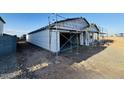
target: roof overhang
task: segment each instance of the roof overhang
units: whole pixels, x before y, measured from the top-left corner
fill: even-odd
[[[88,26],[84,28],[84,29],[90,26],[89,22],[84,18],[80,17],[76,17],[78,18],[70,18],[63,20],[58,21],[51,24],[50,23],[50,27],[49,25],[36,30],[29,33],[27,34],[31,34],[39,32],[43,30],[49,29],[53,30],[52,29],[56,30],[55,26],[57,22],[58,23],[59,23],[67,21],[79,19],[83,19],[87,24]],[[82,32],[84,30],[73,29],[69,29],[57,28],[57,30],[65,30],[75,32],[79,31]]]
[[[3,17],[0,17],[0,21],[2,21],[5,25],[6,22],[1,18]]]

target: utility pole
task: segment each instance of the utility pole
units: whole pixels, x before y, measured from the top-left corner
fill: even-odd
[[[58,60],[58,22],[57,24],[58,20],[57,17],[57,13],[55,13],[56,23],[56,54],[55,63],[60,63]]]

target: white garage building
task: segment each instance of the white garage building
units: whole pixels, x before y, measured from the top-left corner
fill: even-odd
[[[85,18],[79,17],[77,18],[70,18],[63,20],[55,22],[45,27],[43,27],[39,29],[32,32],[28,33],[27,38],[27,42],[28,42],[43,48],[52,52],[59,52],[69,48],[71,47],[69,46],[74,47],[78,45],[89,45],[89,44],[91,40],[89,34],[89,33],[94,31],[91,31],[92,29],[89,30],[88,28],[91,27],[91,26]]]

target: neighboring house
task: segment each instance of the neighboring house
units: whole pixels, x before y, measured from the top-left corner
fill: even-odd
[[[89,45],[90,40],[88,41],[87,39],[89,38],[87,38],[89,35],[90,30],[92,32],[90,29],[89,33],[86,28],[89,28],[91,26],[88,21],[84,18],[80,17],[76,18],[70,18],[63,20],[55,22],[45,27],[43,27],[35,31],[28,33],[27,38],[27,42],[31,43],[35,45],[39,46],[52,52],[59,52],[64,50],[67,49],[74,47],[76,47],[78,45]],[[94,32],[95,34],[95,31]]]
[[[5,31],[3,31],[5,22],[0,16],[0,56],[7,55],[11,53],[15,53],[16,51],[16,36],[12,36],[7,34],[2,33]]]
[[[0,16],[0,35],[4,34],[3,33],[3,30],[5,22]]]

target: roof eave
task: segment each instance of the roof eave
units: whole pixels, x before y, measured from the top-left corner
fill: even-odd
[[[6,23],[2,18],[1,16],[0,19],[4,24]]]

